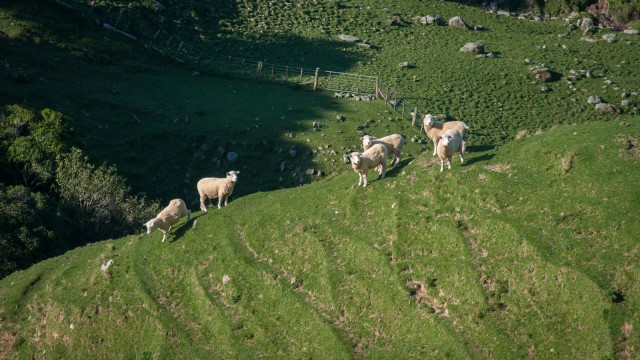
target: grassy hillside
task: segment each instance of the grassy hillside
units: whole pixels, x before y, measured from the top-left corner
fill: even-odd
[[[161,234],[141,235],[86,246],[7,277],[0,282],[0,314],[4,346],[13,345],[12,357],[80,357],[167,358],[255,357],[300,358],[385,358],[399,354],[414,358],[637,358],[640,345],[635,334],[640,318],[637,241],[640,191],[636,184],[640,172],[637,140],[640,135],[640,120],[589,124],[558,127],[490,150],[470,154],[466,163],[443,173],[428,154],[404,162],[385,179],[372,181],[367,189],[355,188],[356,174],[348,173],[305,187],[250,195],[233,201],[226,209],[194,214],[194,220],[175,229],[168,242],[160,243]],[[114,264],[104,272],[99,266],[112,258]]]

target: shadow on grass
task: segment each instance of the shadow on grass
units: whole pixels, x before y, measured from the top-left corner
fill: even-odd
[[[495,155],[495,154],[490,153],[486,153],[479,156],[467,159],[463,165],[465,166],[469,166],[475,163],[481,162],[485,162],[492,159]]]
[[[207,214],[205,212],[201,212],[194,215],[193,212],[190,219],[190,220],[181,225],[174,229],[172,229],[173,234],[172,239],[168,242],[173,243],[179,241],[182,236],[190,229],[195,225],[193,225],[197,220],[197,219]],[[168,237],[172,235],[170,234],[169,233]]]
[[[392,177],[390,178],[396,177],[401,173],[404,167],[405,167],[415,159],[414,157],[409,157],[405,159],[404,159],[397,163],[395,167],[390,168],[389,166],[387,169],[387,173],[386,171],[385,177]]]

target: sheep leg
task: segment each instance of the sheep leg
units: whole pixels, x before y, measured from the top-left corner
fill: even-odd
[[[464,160],[463,153],[461,153],[459,154],[461,162],[462,163],[464,163]]]
[[[205,203],[207,199],[206,194],[205,196],[204,194],[200,196],[200,209],[205,212],[207,212],[207,208]]]
[[[366,173],[362,175],[363,177],[364,182],[363,187],[366,187],[367,185],[367,175]]]
[[[443,172],[444,164],[444,159],[441,158],[441,163],[440,172]]]
[[[448,169],[451,170],[451,159],[449,158],[447,158],[447,161]]]
[[[381,172],[380,173],[380,178],[384,178],[386,174],[386,158],[385,161],[380,165],[382,168]]]
[[[167,232],[163,230],[161,230],[163,233],[163,237],[162,242],[163,242],[165,241],[167,236]]]
[[[358,173],[359,177],[358,186],[361,186],[362,182],[362,173]]]
[[[438,142],[437,139],[435,140],[433,140],[434,149],[433,151],[433,155],[431,156],[435,156],[436,154],[437,146]]]
[[[218,198],[218,203],[217,205],[218,209],[221,209],[221,206],[223,198],[224,197],[220,196]]]

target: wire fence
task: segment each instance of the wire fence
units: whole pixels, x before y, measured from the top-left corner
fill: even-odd
[[[419,129],[423,129],[418,119],[423,115],[418,113],[418,107],[408,101],[393,87],[385,83],[381,77],[333,71],[295,66],[289,66],[267,62],[262,60],[220,55],[213,56],[196,36],[186,40],[160,27],[154,28],[147,23],[145,15],[140,10],[113,6],[94,6],[92,0],[53,0],[58,4],[75,11],[81,16],[108,30],[140,43],[146,48],[192,68],[195,72],[223,76],[291,83],[313,89],[368,96],[382,99],[393,109]]]

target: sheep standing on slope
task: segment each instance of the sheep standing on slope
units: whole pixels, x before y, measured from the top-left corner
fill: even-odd
[[[455,121],[445,122],[435,121],[436,117],[430,114],[426,114],[423,121],[424,130],[428,138],[432,140],[434,147],[433,155],[435,157],[439,139],[443,133],[450,129],[455,129],[462,135],[462,152],[466,151],[466,141],[469,128],[463,121]]]
[[[406,142],[405,138],[401,135],[397,134],[393,134],[382,138],[377,139],[370,135],[366,135],[360,138],[363,142],[363,148],[366,152],[372,145],[377,144],[382,144],[386,146],[388,155],[392,155],[393,157],[391,164],[393,168],[400,160],[402,149]]]
[[[204,202],[208,199],[213,199],[218,198],[218,204],[217,206],[220,210],[223,199],[224,201],[224,205],[227,206],[229,196],[233,193],[234,186],[238,179],[239,171],[230,171],[226,174],[226,178],[204,178],[198,181],[197,187],[200,197],[200,209],[206,212],[207,208]]]
[[[454,129],[448,129],[440,138],[437,147],[437,154],[441,161],[440,171],[443,172],[444,164],[444,160],[447,159],[448,169],[451,169],[451,160],[454,155],[457,151],[460,155],[461,162],[464,162],[464,150],[462,136],[458,130]]]
[[[191,211],[187,209],[185,202],[181,199],[173,199],[166,208],[163,209],[155,218],[150,220],[143,225],[147,227],[147,234],[149,234],[157,228],[163,232],[163,237],[162,242],[166,241],[167,233],[171,231],[172,226],[178,222],[182,217],[187,216],[187,223],[190,219]]]
[[[375,144],[362,153],[354,152],[349,155],[350,160],[352,167],[359,175],[358,187],[364,182],[363,188],[367,186],[367,174],[369,170],[376,167],[380,175],[380,178],[384,178],[386,173],[386,169],[387,147],[381,144]]]

